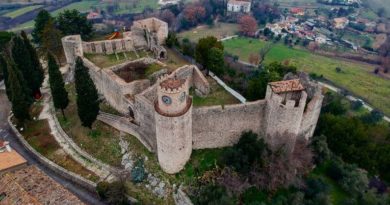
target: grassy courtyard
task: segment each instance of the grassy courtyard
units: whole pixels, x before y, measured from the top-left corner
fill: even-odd
[[[332,58],[325,57],[310,53],[309,51],[287,47],[281,44],[275,44],[266,57],[266,64],[275,61],[282,62],[287,60],[291,64],[297,66],[298,69],[309,73],[316,73],[331,81],[338,86],[342,87],[366,100],[375,107],[382,110],[388,115],[390,114],[390,106],[388,103],[388,96],[390,96],[390,81],[372,74],[374,67],[369,65]],[[238,38],[233,40],[224,41],[225,51],[238,56],[240,60],[247,61],[250,54],[256,52],[265,45],[265,42],[258,39]],[[341,72],[336,72],[337,67],[341,68]]]
[[[237,104],[241,102],[228,92],[214,80],[212,78],[208,77],[207,79],[210,84],[210,94],[205,97],[201,97],[196,95],[193,89],[190,93],[193,97],[193,106],[198,107],[206,106],[219,105],[223,105],[221,106],[232,104]]]
[[[101,68],[106,68],[123,63],[127,61],[134,60],[136,60],[139,56],[140,58],[149,56],[153,55],[149,52],[143,51],[137,51],[137,55],[135,51],[131,51],[129,52],[124,52],[115,54],[97,54],[85,53],[84,56],[96,65],[100,67]]]

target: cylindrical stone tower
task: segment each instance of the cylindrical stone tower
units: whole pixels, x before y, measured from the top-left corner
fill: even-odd
[[[171,174],[176,173],[183,169],[186,163],[190,158],[192,150],[192,101],[188,94],[189,92],[189,84],[188,80],[164,77],[159,80],[157,88],[157,99],[155,103],[156,136],[157,142],[157,154],[160,165],[164,171]]]

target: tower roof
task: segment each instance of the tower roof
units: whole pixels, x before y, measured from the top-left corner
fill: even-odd
[[[180,87],[187,81],[183,79],[169,78],[165,80],[160,83],[161,88],[166,89],[171,89],[171,90],[180,88]]]
[[[292,79],[294,80],[289,80],[273,82],[269,83],[269,85],[274,93],[280,93],[297,91],[301,91],[305,89],[303,85],[301,83],[299,79]]]

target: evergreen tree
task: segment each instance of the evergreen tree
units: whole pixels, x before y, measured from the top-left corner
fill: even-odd
[[[29,108],[31,104],[30,98],[29,97],[27,92],[26,94],[26,90],[24,87],[23,82],[24,80],[21,73],[10,63],[7,63],[7,67],[9,84],[9,88],[11,91],[11,99],[10,99],[12,106],[12,111],[14,115],[19,121],[19,123],[23,123],[26,120],[30,118],[29,113]]]
[[[214,47],[210,49],[208,59],[206,67],[208,72],[210,70],[215,73],[215,74],[220,76],[224,74],[224,55],[222,50],[218,48]]]
[[[64,55],[61,39],[62,35],[61,31],[56,28],[53,20],[49,20],[45,26],[43,31],[42,34],[43,39],[42,40],[42,48],[45,52],[53,54],[56,58],[59,63],[62,61],[60,61]]]
[[[22,73],[23,77],[23,78],[26,82],[30,92],[29,91],[29,96],[32,97],[33,95],[32,90],[37,86],[34,86],[34,82],[31,74],[33,73],[32,70],[32,65],[30,55],[23,41],[19,36],[15,36],[13,39],[13,43],[12,50],[11,50],[13,62],[15,63],[16,69],[20,71]]]
[[[0,55],[0,69],[2,70],[4,79],[5,89],[6,87],[6,92],[8,99],[11,99],[11,92],[8,79],[8,69],[7,67],[8,65],[3,55]]]
[[[69,103],[68,94],[64,86],[65,85],[63,80],[62,75],[56,62],[52,54],[48,54],[48,62],[49,82],[51,91],[53,99],[54,107],[57,109],[61,109],[64,119],[65,117],[64,110],[68,105]]]
[[[85,15],[83,15],[78,11],[74,9],[72,10],[64,10],[66,11],[60,13],[57,18],[56,20],[58,27],[59,30],[65,35],[69,35],[80,34],[83,39],[87,39],[91,37],[92,30],[92,26],[91,22],[88,21]]]
[[[43,69],[39,60],[39,58],[35,49],[31,44],[31,43],[26,34],[23,30],[21,34],[25,46],[28,52],[29,52],[31,64],[31,72],[30,74],[32,83],[31,88],[34,94],[37,94],[39,98],[41,96],[40,89],[41,86],[44,80],[44,73]]]
[[[82,58],[78,57],[76,61],[75,74],[75,82],[76,86],[77,100],[78,114],[83,126],[91,128],[93,123],[96,119],[99,112],[99,106],[98,95],[97,90],[92,80],[89,75],[88,70],[83,64]]]
[[[34,28],[32,32],[33,42],[37,44],[41,44],[43,40],[42,34],[45,26],[46,25],[48,21],[53,19],[50,14],[45,10],[41,10],[36,17],[34,21],[35,21],[35,25]]]

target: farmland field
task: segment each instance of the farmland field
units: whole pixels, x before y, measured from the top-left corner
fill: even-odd
[[[390,96],[390,81],[376,76],[371,73],[375,67],[368,65],[325,57],[313,54],[305,50],[296,49],[287,47],[281,44],[274,44],[266,59],[266,63],[277,61],[279,62],[287,60],[293,65],[297,66],[298,69],[309,73],[316,73],[331,81],[338,86],[342,87],[363,98],[375,107],[380,109],[388,115],[390,114],[390,106],[388,103],[388,96]],[[258,52],[259,49],[265,45],[265,42],[255,39],[242,38],[232,39],[233,40],[224,41],[225,51],[232,54],[239,56],[240,60],[247,61],[250,54]],[[341,68],[341,72],[336,72],[336,67]]]
[[[36,5],[32,6],[29,6],[15,10],[11,12],[5,14],[2,16],[7,17],[14,18],[24,14],[28,12],[32,11],[41,7],[43,6],[41,5]]]
[[[199,26],[196,28],[186,31],[179,33],[179,37],[182,38],[187,38],[194,42],[196,42],[201,38],[209,36],[214,36],[218,38],[219,39],[229,36],[235,35],[238,31],[238,26],[237,24],[219,23],[214,26],[210,28],[209,26],[205,25]]]

